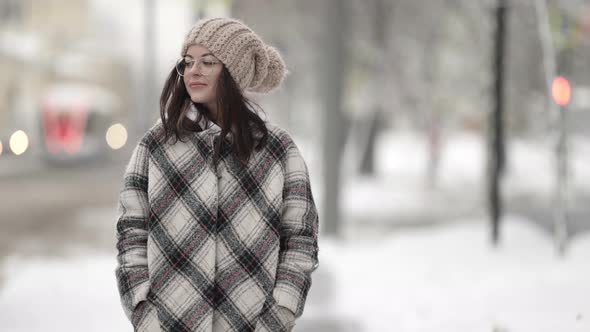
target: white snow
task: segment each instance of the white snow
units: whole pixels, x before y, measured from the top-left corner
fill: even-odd
[[[590,331],[590,267],[587,258],[590,253],[590,236],[575,238],[566,257],[561,260],[556,254],[550,237],[528,221],[509,217],[503,228],[503,244],[497,249],[489,246],[487,225],[480,221],[460,221],[434,227],[400,231],[377,239],[348,243],[331,239],[320,239],[320,267],[315,273],[330,275],[330,282],[314,283],[310,294],[329,291],[330,297],[320,305],[310,302],[304,317],[319,317],[326,315],[354,321],[366,331],[442,331],[457,332],[500,331],[521,332]],[[120,307],[114,275],[114,255],[76,255],[59,259],[11,257],[3,263],[2,274],[5,278],[0,294],[0,319],[4,330],[16,332],[55,331],[132,331]]]
[[[347,244],[325,240],[320,245],[320,266],[334,277],[336,295],[331,302],[340,316],[358,321],[368,331],[491,331],[495,328],[513,332],[590,331],[590,265],[586,262],[590,251],[590,236],[574,239],[568,255],[563,259],[557,257],[550,237],[539,230],[531,222],[510,217],[503,228],[503,243],[497,250],[489,245],[487,224],[480,221],[461,221],[436,227],[402,231],[378,240],[372,239],[363,243]]]
[[[360,177],[348,171],[343,174],[343,190],[341,200],[342,213],[350,220],[366,220],[371,218],[384,222],[396,224],[395,217],[417,215],[424,215],[424,211],[429,210],[442,221],[454,220],[457,216],[474,215],[482,215],[485,211],[486,180],[485,165],[487,161],[485,140],[481,135],[471,132],[454,132],[442,136],[437,185],[433,190],[428,188],[426,178],[428,155],[426,136],[422,133],[411,131],[391,131],[381,133],[376,144],[376,177]],[[551,137],[546,137],[536,140],[513,137],[507,143],[507,159],[506,170],[502,182],[502,190],[505,200],[525,194],[539,197],[545,199],[555,194],[556,178],[555,143]],[[587,138],[573,135],[570,139],[569,181],[570,193],[590,193],[590,142]],[[321,193],[320,176],[312,171],[312,183],[315,192]],[[320,168],[322,160],[310,159]]]
[[[115,255],[80,255],[66,258],[49,258],[45,257],[29,258],[14,256],[9,257],[3,261],[0,295],[0,319],[3,331],[23,332],[46,331],[101,331],[132,331],[131,325],[127,321],[119,301],[114,271]]]

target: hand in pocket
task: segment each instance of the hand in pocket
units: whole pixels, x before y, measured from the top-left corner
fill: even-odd
[[[285,307],[278,305],[277,306],[277,315],[285,327],[286,327],[287,331],[291,331],[295,325],[295,317],[293,312],[289,309]]]
[[[134,332],[161,332],[157,311],[155,307],[148,299],[139,303],[134,310],[133,315],[132,323],[134,327]]]
[[[290,332],[295,325],[295,318],[293,313],[288,308],[280,306],[277,304],[274,298],[269,297],[264,304],[256,325],[255,332]]]

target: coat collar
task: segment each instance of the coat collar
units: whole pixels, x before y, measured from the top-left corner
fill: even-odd
[[[213,132],[220,132],[221,130],[221,128],[214,122],[203,116],[200,120],[199,125],[204,130],[209,130]]]
[[[203,117],[200,118],[198,125],[204,130],[219,132],[221,131],[221,128],[214,122],[203,116]],[[188,111],[186,115],[188,118],[194,121],[197,119],[198,115],[198,111],[193,107],[191,107]]]
[[[200,127],[204,129],[202,130],[211,134],[216,137],[221,131],[221,127],[214,122],[205,117],[201,117],[199,124]],[[187,114],[187,116],[193,120],[197,119],[198,112],[195,108],[191,107],[191,108]],[[226,136],[226,140],[231,143],[233,143],[233,135],[230,131]]]

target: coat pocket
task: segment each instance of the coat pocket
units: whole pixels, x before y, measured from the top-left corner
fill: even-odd
[[[161,332],[160,324],[155,306],[148,300],[146,300],[139,303],[134,310],[132,322],[134,327],[134,332]]]
[[[294,316],[284,310],[289,310],[286,308],[280,307],[272,296],[268,296],[256,323],[255,332],[290,332],[295,325]]]

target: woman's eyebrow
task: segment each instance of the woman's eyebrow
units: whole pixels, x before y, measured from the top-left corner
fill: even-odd
[[[212,56],[214,55],[211,53],[206,53],[202,55],[199,57]],[[194,57],[192,55],[188,54],[184,55],[190,57],[194,59]]]

